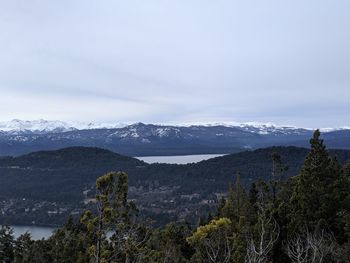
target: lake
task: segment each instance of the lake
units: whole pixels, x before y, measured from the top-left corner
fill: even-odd
[[[25,233],[26,232],[30,233],[32,237],[32,239],[37,240],[44,238],[46,239],[51,236],[55,228],[48,227],[32,226],[12,226],[10,227],[14,230],[14,234],[15,238],[18,238],[20,235]]]
[[[144,161],[147,163],[157,163],[178,164],[183,164],[194,163],[213,158],[222,156],[225,154],[203,154],[199,155],[191,155],[171,156],[154,156],[138,157],[134,157],[140,160]]]

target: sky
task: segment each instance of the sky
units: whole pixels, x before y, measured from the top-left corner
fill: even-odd
[[[65,0],[55,1],[33,0],[1,0],[0,8],[0,120],[23,119],[27,120],[40,119],[71,121],[175,123],[208,122],[266,122],[312,128],[350,126],[350,0],[329,1],[321,0],[255,0],[157,0]]]

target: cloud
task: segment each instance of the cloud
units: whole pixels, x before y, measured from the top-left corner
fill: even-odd
[[[95,120],[164,122],[217,121],[269,121],[310,127],[340,125],[349,125],[347,103],[350,99],[349,87],[350,83],[350,37],[348,33],[350,22],[347,12],[350,6],[347,1],[330,2],[313,0],[307,2],[300,0],[291,2],[271,1],[208,1],[204,0],[178,1],[90,1],[76,0],[55,2],[7,0],[0,2],[0,92],[0,119],[21,118],[36,119],[41,118],[69,120],[85,120],[91,117]],[[116,104],[120,110],[113,110]]]

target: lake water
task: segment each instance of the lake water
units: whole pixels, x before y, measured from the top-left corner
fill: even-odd
[[[37,240],[44,238],[46,239],[51,236],[55,228],[48,227],[32,226],[12,226],[10,227],[14,230],[14,234],[15,238],[17,238],[22,234],[23,234],[27,232],[31,234],[32,238],[32,239]]]
[[[203,154],[199,155],[192,155],[172,156],[154,156],[138,157],[134,157],[140,160],[144,161],[147,163],[158,163],[179,164],[183,164],[200,162],[201,161],[225,155],[223,154]]]
[[[181,164],[194,163],[225,155],[223,154],[202,154],[200,155],[193,155],[171,156],[156,156],[138,157],[134,157],[144,161],[148,163],[160,163],[177,164]],[[28,226],[11,226],[14,230],[14,234],[16,238],[25,233],[25,232],[29,232],[34,240],[39,240],[43,238],[48,239],[46,238],[50,237],[55,229],[50,227]]]

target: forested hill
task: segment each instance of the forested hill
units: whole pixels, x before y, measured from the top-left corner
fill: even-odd
[[[22,168],[39,169],[59,170],[80,169],[84,169],[84,167],[88,167],[90,169],[96,167],[104,167],[109,168],[109,165],[117,165],[118,168],[123,169],[134,166],[142,165],[146,164],[144,162],[134,158],[118,154],[104,149],[93,147],[70,147],[52,151],[39,151],[17,157],[6,157],[0,158],[0,166],[17,166]]]
[[[80,147],[71,147],[53,151],[40,151],[17,157],[6,157],[0,158],[0,195],[7,198],[29,198],[37,200],[62,201],[74,202],[82,200],[82,190],[91,188],[98,176],[112,170],[128,171],[135,175],[137,170],[141,167],[147,166],[147,164],[137,159],[117,154],[110,151],[98,148]]]
[[[215,199],[216,194],[226,192],[229,184],[234,181],[236,172],[240,172],[242,183],[248,187],[253,182],[259,179],[270,179],[272,163],[271,155],[277,152],[281,157],[283,165],[290,167],[284,177],[298,174],[308,150],[304,148],[290,147],[273,147],[238,153],[215,158],[197,163],[184,165],[166,164],[149,164],[134,158],[123,156],[107,150],[96,148],[72,147],[54,151],[40,151],[18,157],[6,157],[0,158],[0,198],[3,202],[0,208],[13,213],[11,217],[5,216],[6,220],[25,224],[28,220],[38,222],[39,218],[44,220],[42,224],[63,223],[67,215],[62,214],[60,220],[58,215],[46,218],[43,214],[48,213],[50,209],[62,209],[67,212],[70,207],[83,207],[83,201],[94,197],[95,193],[94,187],[96,178],[110,171],[126,171],[129,175],[129,196],[136,201],[140,208],[147,212],[155,214],[156,218],[163,214],[167,217],[171,214],[175,215],[181,212],[191,209],[199,209],[204,203]],[[330,150],[332,155],[337,155],[339,160],[343,163],[350,159],[350,150]],[[29,209],[36,212],[23,212]],[[41,215],[35,215],[41,211]],[[174,206],[170,207],[169,202]],[[19,217],[21,221],[16,221]]]
[[[234,175],[239,171],[244,184],[260,179],[268,179],[270,175],[272,166],[271,155],[275,152],[281,155],[283,164],[289,168],[286,172],[286,176],[296,175],[300,169],[308,150],[304,148],[292,147],[273,147],[238,153],[215,158],[200,162],[186,165],[164,164],[148,164],[135,158],[123,156],[113,152],[99,148],[79,147],[72,147],[53,151],[40,151],[18,157],[8,157],[0,158],[0,191],[2,196],[11,197],[23,197],[44,200],[56,200],[75,201],[81,199],[83,190],[92,188],[97,177],[109,171],[126,171],[129,175],[129,181],[131,186],[155,184],[159,187],[163,185],[168,186],[179,186],[179,192],[204,191],[225,191],[228,184],[234,180]],[[331,154],[336,156],[343,163],[350,159],[350,150],[330,150]]]

